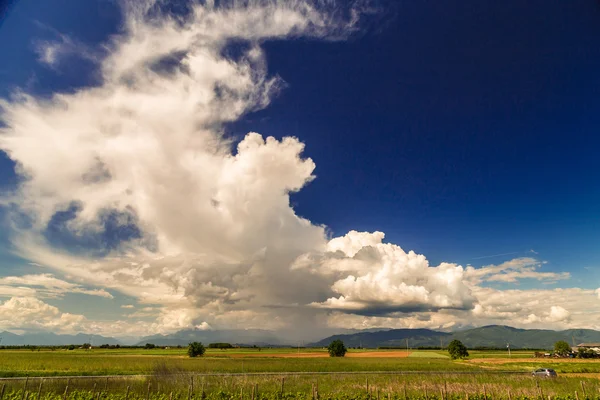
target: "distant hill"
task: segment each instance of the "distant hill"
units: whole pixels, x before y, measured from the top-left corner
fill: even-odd
[[[336,339],[342,340],[347,347],[363,347],[372,348],[385,346],[394,347],[406,347],[406,340],[409,339],[409,346],[414,347],[429,347],[440,346],[440,339],[447,342],[447,338],[452,334],[425,329],[392,329],[373,332],[361,332],[352,334],[334,335],[319,341],[310,345],[316,347],[322,347],[326,346],[332,341]]]
[[[392,346],[397,347],[405,347],[407,339],[409,347],[437,347],[442,343],[446,346],[451,340],[458,339],[470,348],[476,347],[505,348],[509,342],[511,348],[537,348],[552,349],[556,341],[563,340],[571,344],[576,344],[584,342],[600,342],[600,331],[581,329],[575,329],[560,331],[533,329],[521,329],[504,326],[493,325],[459,331],[451,333],[435,331],[426,329],[395,329],[376,332],[363,332],[345,335],[333,335],[310,345],[317,347],[327,346],[332,340],[340,339],[349,347],[367,347],[371,348]]]
[[[275,331],[255,329],[210,330],[202,330],[192,329],[164,335],[154,335],[141,338],[135,343],[138,345],[144,345],[150,343],[161,346],[172,346],[183,345],[187,346],[191,341],[197,341],[206,344],[220,342],[249,346],[274,347],[294,347],[301,343],[305,344],[307,341],[297,339],[297,332],[289,331]],[[384,330],[389,330],[389,328],[371,328],[363,330],[349,329],[328,330],[331,332],[338,332],[338,334],[356,334],[375,333]]]
[[[339,333],[307,345],[311,347],[325,347],[335,339],[341,339],[347,347],[363,347],[367,348],[388,347],[406,348],[407,342],[410,348],[423,347],[439,347],[441,342],[445,347],[452,339],[458,339],[468,347],[506,348],[508,342],[513,349],[524,348],[538,348],[551,349],[556,341],[563,340],[571,344],[578,344],[584,342],[600,342],[600,331],[584,329],[573,329],[561,331],[534,329],[520,329],[506,326],[493,325],[452,332],[443,332],[427,329],[389,329],[381,328],[357,331],[341,329]],[[110,337],[80,333],[75,335],[61,335],[49,332],[29,333],[20,335],[5,331],[0,333],[1,345],[51,345],[60,346],[72,344],[79,345],[90,342],[95,347],[105,344],[113,345],[134,344],[144,345],[150,343],[161,346],[185,346],[192,341],[199,341],[205,344],[220,342],[252,346],[296,346],[298,341],[288,341],[291,332],[278,332],[257,329],[237,330],[184,330],[166,335],[152,335],[133,341],[133,337],[126,340],[120,340]]]
[[[86,343],[90,343],[94,346],[99,346],[103,344],[116,345],[124,345],[118,340],[111,337],[105,337],[98,335],[92,335],[80,333],[75,335],[61,335],[49,332],[43,332],[29,333],[21,335],[16,334],[6,331],[0,333],[1,340],[0,344],[7,346],[37,345],[58,346],[74,344],[79,345]]]
[[[217,342],[223,342],[237,344],[264,346],[272,346],[283,345],[275,332],[265,330],[251,329],[246,330],[183,330],[172,334],[164,335],[155,335],[144,337],[139,341],[138,345],[143,345],[146,343],[151,343],[156,345],[165,346],[186,345],[194,341],[201,342],[205,344]]]

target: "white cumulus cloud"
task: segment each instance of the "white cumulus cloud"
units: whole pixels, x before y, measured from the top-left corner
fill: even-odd
[[[33,297],[14,297],[0,304],[0,324],[4,329],[29,330],[47,330],[60,333],[82,332],[83,324],[86,320],[85,316],[61,312],[57,307],[49,305],[38,299]]]
[[[407,253],[397,245],[382,242],[384,235],[380,231],[372,234],[351,231],[343,237],[332,239],[327,246],[328,252],[316,256],[312,254],[299,259],[296,268],[300,268],[304,265],[315,273],[328,275],[337,272],[345,277],[335,280],[331,289],[340,296],[330,298],[320,303],[314,303],[314,307],[319,307],[359,313],[387,313],[397,311],[415,311],[437,309],[471,309],[474,300],[464,282],[464,271],[461,266],[445,263],[431,268],[426,258],[411,251]]]

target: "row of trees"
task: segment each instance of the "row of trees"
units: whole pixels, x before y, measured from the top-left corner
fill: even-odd
[[[448,346],[448,352],[452,360],[459,359],[463,359],[469,357],[469,353],[467,348],[460,340],[453,340]],[[337,339],[331,342],[327,349],[330,357],[345,357],[347,350],[342,340]],[[557,341],[554,347],[554,354],[563,357],[567,357],[574,353],[568,343],[564,341]],[[188,347],[188,355],[191,357],[196,357],[204,355],[206,348],[199,342],[191,342]],[[577,358],[592,358],[599,357],[597,353],[590,349],[578,348]],[[233,346],[228,343],[211,343],[208,348],[232,348]]]
[[[462,359],[470,356],[466,347],[461,341],[457,340],[453,340],[448,346],[448,350],[449,354],[452,359]],[[346,347],[342,341],[338,339],[331,342],[328,347],[328,350],[330,357],[344,357],[347,351]]]

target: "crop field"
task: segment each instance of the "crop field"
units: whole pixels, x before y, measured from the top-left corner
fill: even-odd
[[[316,399],[339,400],[400,400],[407,399],[430,400],[482,400],[487,399],[530,400],[569,400],[600,399],[600,361],[569,359],[534,359],[531,352],[513,351],[510,358],[506,352],[472,351],[469,360],[452,361],[444,351],[418,350],[413,351],[387,350],[352,350],[343,358],[329,358],[323,349],[252,349],[208,350],[204,357],[188,358],[184,349],[121,349],[117,350],[93,349],[87,350],[6,350],[0,351],[0,400],[234,400]],[[531,370],[542,367],[554,368],[560,376],[555,379],[536,379],[531,376]]]

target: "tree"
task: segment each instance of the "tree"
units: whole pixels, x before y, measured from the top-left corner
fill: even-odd
[[[193,343],[189,343],[187,352],[190,358],[191,357],[196,357],[204,355],[205,351],[205,347],[203,346],[201,342],[191,342]]]
[[[344,344],[344,342],[338,339],[331,342],[328,347],[328,350],[330,357],[344,357],[347,351],[347,350]]]
[[[146,349],[155,349],[156,347],[156,345],[151,343],[146,343],[144,347]]]
[[[557,341],[554,346],[554,353],[562,357],[566,357],[570,354],[572,350],[569,344],[565,341]]]
[[[466,347],[461,341],[457,340],[453,340],[448,346],[448,351],[452,359],[460,359],[468,357],[469,355],[468,351]]]

